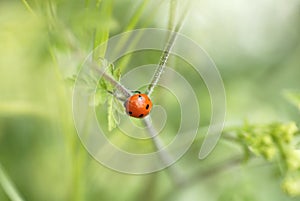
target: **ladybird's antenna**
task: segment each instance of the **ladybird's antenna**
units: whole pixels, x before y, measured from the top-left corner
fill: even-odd
[[[151,95],[161,76],[163,72],[169,57],[171,51],[175,43],[178,33],[180,30],[187,15],[187,13],[188,5],[187,5],[184,11],[181,16],[180,15],[179,21],[175,27],[173,28],[171,32],[167,43],[165,47],[159,62],[157,69],[156,69],[151,81],[146,91],[146,93],[148,96],[152,96]]]

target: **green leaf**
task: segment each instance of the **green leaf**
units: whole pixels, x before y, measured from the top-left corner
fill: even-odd
[[[103,88],[98,88],[97,91],[96,91],[94,96],[91,96],[90,103],[90,105],[94,106],[98,106],[104,104],[107,99],[107,95],[108,95],[107,91]]]
[[[73,86],[75,83],[76,79],[76,75],[72,75],[74,76],[68,77],[65,79],[67,85],[69,86]]]
[[[113,96],[110,96],[108,99],[108,109],[107,107],[108,115],[108,130],[110,131],[117,127],[118,121],[118,117],[117,115],[118,111],[123,110],[124,110],[124,108],[122,104]],[[116,69],[115,70],[113,65],[110,65],[107,73],[114,77],[117,81],[119,81],[121,77],[121,72],[119,68]],[[107,89],[107,90],[112,91],[114,90],[114,88],[110,83],[105,81],[105,82]]]
[[[109,98],[108,96],[107,105],[108,105],[107,109],[108,125],[108,130],[110,131],[114,129],[114,127],[115,129],[117,125],[114,115],[113,99],[113,98],[111,95]]]
[[[113,77],[118,81],[120,81],[121,76],[121,72],[120,68],[116,68],[118,69],[115,69],[113,73]]]

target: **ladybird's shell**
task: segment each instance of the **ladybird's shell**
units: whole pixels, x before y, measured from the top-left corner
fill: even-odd
[[[124,105],[126,110],[126,113],[130,116],[137,118],[142,118],[148,115],[150,112],[152,108],[152,103],[149,97],[145,94],[135,94],[133,95],[127,99]]]

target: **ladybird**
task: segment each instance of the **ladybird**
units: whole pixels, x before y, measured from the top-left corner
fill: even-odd
[[[127,114],[132,117],[138,118],[142,118],[148,115],[150,112],[152,108],[152,103],[150,99],[146,94],[142,94],[139,92],[136,93],[138,94],[135,94],[130,97],[126,100],[124,104],[126,111]]]

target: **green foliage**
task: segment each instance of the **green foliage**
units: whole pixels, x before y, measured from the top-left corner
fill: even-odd
[[[299,172],[296,174],[290,174],[286,176],[282,184],[282,189],[288,194],[292,196],[299,196],[300,194],[300,177]],[[299,156],[299,153],[298,154]]]
[[[175,0],[166,1],[98,0],[25,0],[17,1],[5,0],[0,2],[0,139],[0,200],[43,200],[47,201],[84,200],[166,200],[166,195],[174,194],[172,201],[203,200],[258,200],[289,201],[297,199],[300,194],[299,115],[299,110],[289,106],[280,96],[280,92],[284,90],[284,96],[300,110],[299,76],[299,55],[300,51],[299,14],[296,3],[285,2],[283,7],[278,0],[274,3],[256,0],[250,3],[246,1],[238,3],[231,1],[215,4],[211,1],[194,1],[182,32],[199,44],[209,53],[219,69],[225,84],[228,100],[226,127],[238,122],[238,126],[233,129],[234,136],[230,138],[222,138],[211,155],[205,160],[196,160],[206,129],[206,123],[210,122],[209,95],[203,83],[199,83],[196,75],[177,60],[173,60],[174,69],[182,74],[195,89],[201,106],[201,121],[198,135],[192,147],[174,166],[178,167],[184,177],[193,179],[187,181],[182,188],[175,185],[169,168],[156,173],[145,175],[130,175],[118,173],[103,166],[90,157],[78,138],[72,117],[72,88],[76,80],[90,95],[90,108],[98,110],[99,121],[107,122],[107,130],[111,131],[107,137],[125,151],[146,153],[155,151],[151,142],[144,140],[132,142],[115,128],[118,123],[118,113],[124,113],[124,108],[116,96],[116,90],[109,81],[97,77],[93,72],[89,72],[79,81],[77,74],[88,53],[93,52],[92,58],[103,68],[107,68],[106,73],[118,81],[130,69],[141,64],[158,63],[159,52],[149,51],[144,54],[129,54],[117,61],[114,66],[99,58],[104,58],[106,47],[94,51],[97,46],[117,34],[143,27],[170,28],[175,26],[185,1]],[[180,120],[175,117],[180,108],[169,100],[171,96],[157,90],[153,99],[158,104],[164,102],[168,109],[168,125],[164,128],[162,139],[169,143],[173,138],[173,134],[177,131]],[[245,118],[254,123],[242,125],[241,121]],[[261,8],[253,20],[253,9]],[[239,179],[249,177],[254,179],[243,182]],[[115,48],[124,48],[125,40]],[[134,45],[138,41],[138,37],[129,44]],[[83,123],[89,128],[89,118]],[[280,183],[285,194],[278,189]],[[242,163],[243,159],[247,159],[247,163]],[[203,175],[198,179],[194,175]],[[113,158],[113,153],[106,153]],[[231,160],[237,157],[242,160]],[[242,148],[236,146],[236,141]]]
[[[112,95],[111,95],[107,97],[107,110],[108,126],[108,130],[110,131],[116,127],[118,123],[117,116],[116,116],[119,111],[118,105],[119,104],[115,104],[115,99],[117,98]],[[108,70],[108,75],[111,75],[115,80],[120,81],[121,76],[120,69],[114,69],[114,66],[112,65],[111,64]],[[104,85],[104,89],[107,91],[113,92],[113,94],[115,90],[111,83],[107,81],[102,78],[104,80],[100,80],[102,83],[99,88]],[[100,89],[100,91],[103,91],[103,89]],[[99,102],[98,100],[97,102]]]
[[[300,195],[300,190],[299,186],[300,182],[300,153],[297,146],[295,144],[296,139],[296,135],[299,135],[299,130],[294,122],[284,124],[280,123],[275,123],[264,125],[250,125],[246,124],[238,133],[239,138],[249,149],[252,152],[256,155],[264,157],[268,161],[273,162],[277,162],[281,169],[282,174],[284,177],[284,181],[282,185],[284,191],[293,196]]]
[[[77,81],[77,85],[83,89],[90,95],[89,99],[90,97],[89,105],[93,107],[98,107],[103,106],[105,103],[107,107],[108,131],[110,131],[116,128],[118,122],[117,113],[119,112],[123,112],[122,108],[118,102],[117,98],[115,95],[117,92],[115,88],[111,82],[102,77],[100,80],[94,70],[90,70],[88,73],[84,74],[82,78],[78,78],[75,74],[70,78],[66,78],[66,81],[74,85]],[[97,63],[99,63],[99,68],[106,69],[105,73],[110,76],[117,81],[120,81],[121,76],[121,72],[119,68],[115,68],[113,64],[109,64],[106,60],[99,59]]]

